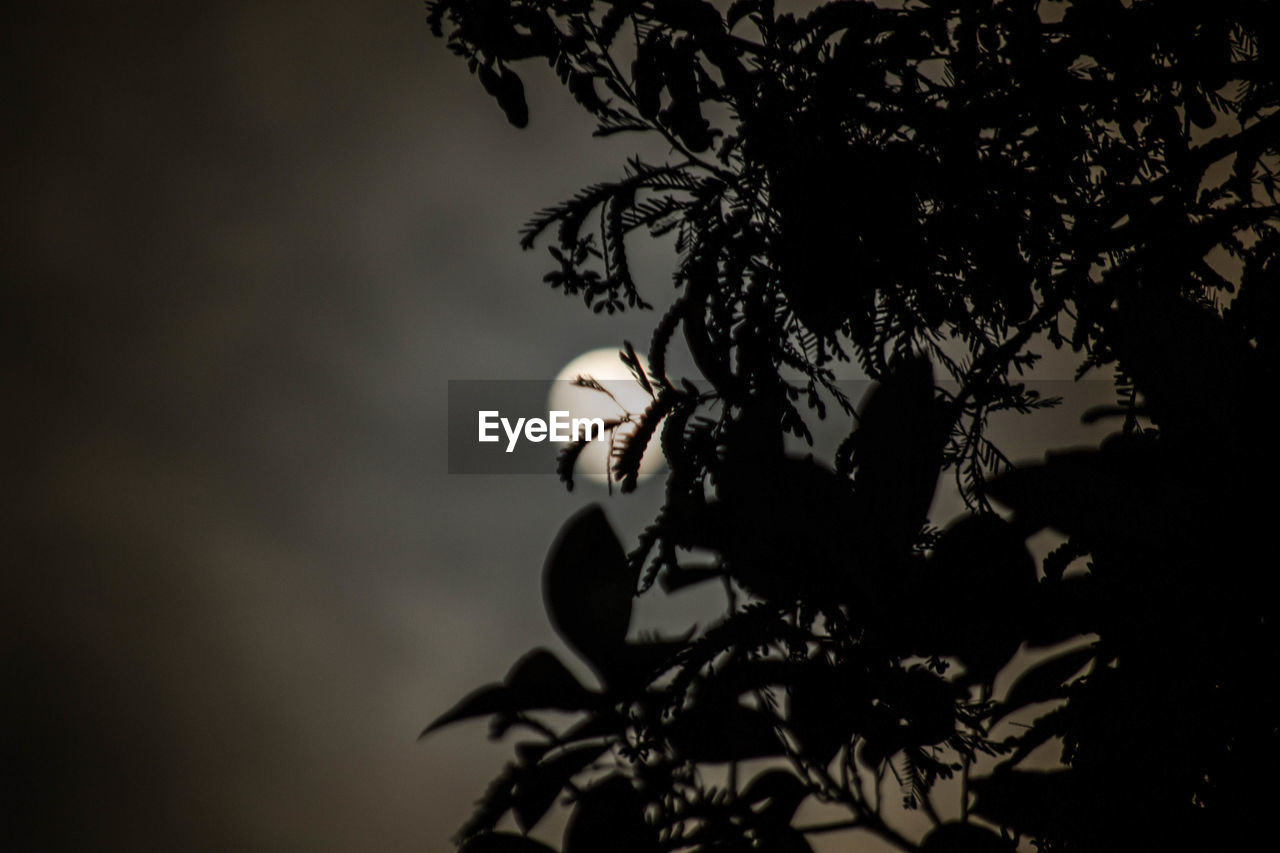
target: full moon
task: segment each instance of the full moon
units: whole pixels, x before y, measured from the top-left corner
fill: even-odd
[[[607,421],[629,416],[634,419],[644,411],[652,399],[621,360],[617,348],[602,348],[589,351],[573,359],[557,375],[548,397],[548,410],[569,412],[571,418],[600,418]],[[591,441],[579,456],[575,472],[575,480],[590,480],[602,484],[607,482],[610,442],[607,435],[604,441]],[[637,481],[646,480],[661,468],[663,461],[656,434],[647,447],[639,469]],[[580,376],[594,379],[607,389],[609,394],[572,384]],[[622,423],[617,432],[618,441],[635,430],[635,423]],[[643,356],[639,356],[641,365],[647,372],[648,366]]]

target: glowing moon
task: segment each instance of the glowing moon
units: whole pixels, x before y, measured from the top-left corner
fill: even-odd
[[[633,419],[640,415],[652,400],[621,359],[617,348],[602,348],[587,352],[575,358],[559,372],[548,396],[548,410],[570,412],[570,418],[600,418],[607,421],[630,415]],[[604,441],[591,441],[584,449],[575,467],[575,480],[591,480],[602,484],[606,482],[610,443],[607,434]],[[647,447],[638,472],[638,482],[649,478],[661,468],[663,461],[656,434]],[[574,385],[573,381],[580,376],[590,377],[599,382],[613,397],[595,390]],[[634,431],[636,425],[632,422],[618,426],[618,440]],[[641,367],[648,369],[647,361],[640,355]]]

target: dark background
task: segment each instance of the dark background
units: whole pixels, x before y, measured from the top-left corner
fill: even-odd
[[[428,34],[418,2],[10,3],[3,27],[3,277],[5,554],[0,604],[0,730],[5,786],[0,846],[7,849],[347,851],[440,850],[507,755],[476,723],[416,744],[417,732],[465,691],[500,675],[531,644],[557,645],[539,605],[539,567],[562,519],[603,492],[586,483],[571,495],[546,476],[447,476],[444,452],[448,379],[549,379],[577,353],[630,338],[642,345],[654,317],[596,318],[541,284],[545,256],[519,252],[516,231],[531,213],[592,181],[615,176],[635,140],[601,143],[545,72],[530,74],[531,128],[512,130],[461,63]],[[655,482],[608,508],[627,542],[653,514],[661,492]],[[661,248],[639,257],[640,282],[659,305],[669,291]]]

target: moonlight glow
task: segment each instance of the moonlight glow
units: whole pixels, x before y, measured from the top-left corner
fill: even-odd
[[[587,352],[574,359],[559,372],[548,396],[548,409],[568,411],[571,418],[602,418],[606,421],[628,415],[634,417],[642,413],[651,399],[621,360],[617,348],[602,348]],[[601,483],[606,482],[606,467],[608,463],[609,441],[589,443],[579,458],[575,474],[575,479],[587,479]],[[643,481],[658,471],[663,463],[656,439],[647,448],[639,469],[638,480]],[[580,376],[589,376],[605,387],[613,397],[588,388],[573,386],[572,381]],[[634,423],[627,423],[618,428],[618,438],[631,433],[635,427]],[[640,355],[641,365],[647,370],[647,361]]]

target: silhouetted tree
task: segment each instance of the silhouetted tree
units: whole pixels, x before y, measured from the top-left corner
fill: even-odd
[[[619,181],[590,186],[531,221],[522,245],[549,234],[555,267],[545,280],[598,312],[649,307],[630,273],[626,237],[636,230],[676,235],[676,300],[655,325],[645,372],[630,345],[621,353],[653,400],[613,459],[623,491],[633,488],[643,448],[659,440],[669,467],[663,510],[628,554],[596,506],[569,520],[545,565],[546,605],[555,628],[599,677],[587,688],[545,649],[525,655],[502,682],[471,694],[430,726],[492,715],[494,735],[529,733],[458,837],[466,853],[546,851],[545,844],[496,827],[508,813],[527,834],[563,794],[572,802],[564,851],[807,850],[815,833],[857,828],[910,851],[999,851],[1026,840],[1045,850],[1213,849],[1271,839],[1266,817],[1278,791],[1280,707],[1270,684],[1279,663],[1269,530],[1276,467],[1268,413],[1276,374],[1280,35],[1263,0],[1186,4],[1108,0],[922,0],[902,4],[832,1],[806,14],[779,14],[770,0],[737,0],[725,11],[702,0],[442,0],[428,4],[430,21],[518,127],[529,119],[516,62],[544,58],[603,134],[658,133],[671,147],[667,163],[629,162]],[[1118,368],[1117,405],[1089,415],[1123,419],[1102,448],[1049,455],[1042,465],[1013,470],[984,433],[991,413],[1049,405],[1020,380],[1037,360],[1029,345],[1071,346],[1086,369]],[[633,596],[658,582],[664,590],[721,581],[730,601],[722,621],[686,637],[636,641],[628,635]],[[787,454],[785,436],[809,440],[811,417],[845,417],[851,430],[829,463]],[[954,476],[971,512],[940,531],[926,517],[942,473]],[[832,363],[852,359],[878,383],[857,413],[833,380]],[[1042,657],[997,698],[992,685],[1020,647],[1051,648],[1076,637],[1069,651]],[[892,786],[933,825],[922,839],[893,821],[883,803]],[[806,827],[793,819],[806,798],[845,809],[845,820]],[[666,355],[681,335],[705,382],[669,376]],[[1066,538],[1038,567],[1024,540],[1046,527]],[[1026,769],[1032,751],[1060,741],[1061,761],[1053,771]],[[575,714],[568,728],[553,728],[543,710]],[[771,759],[752,778],[739,778],[747,759]],[[571,488],[575,448],[564,454],[560,472]]]

